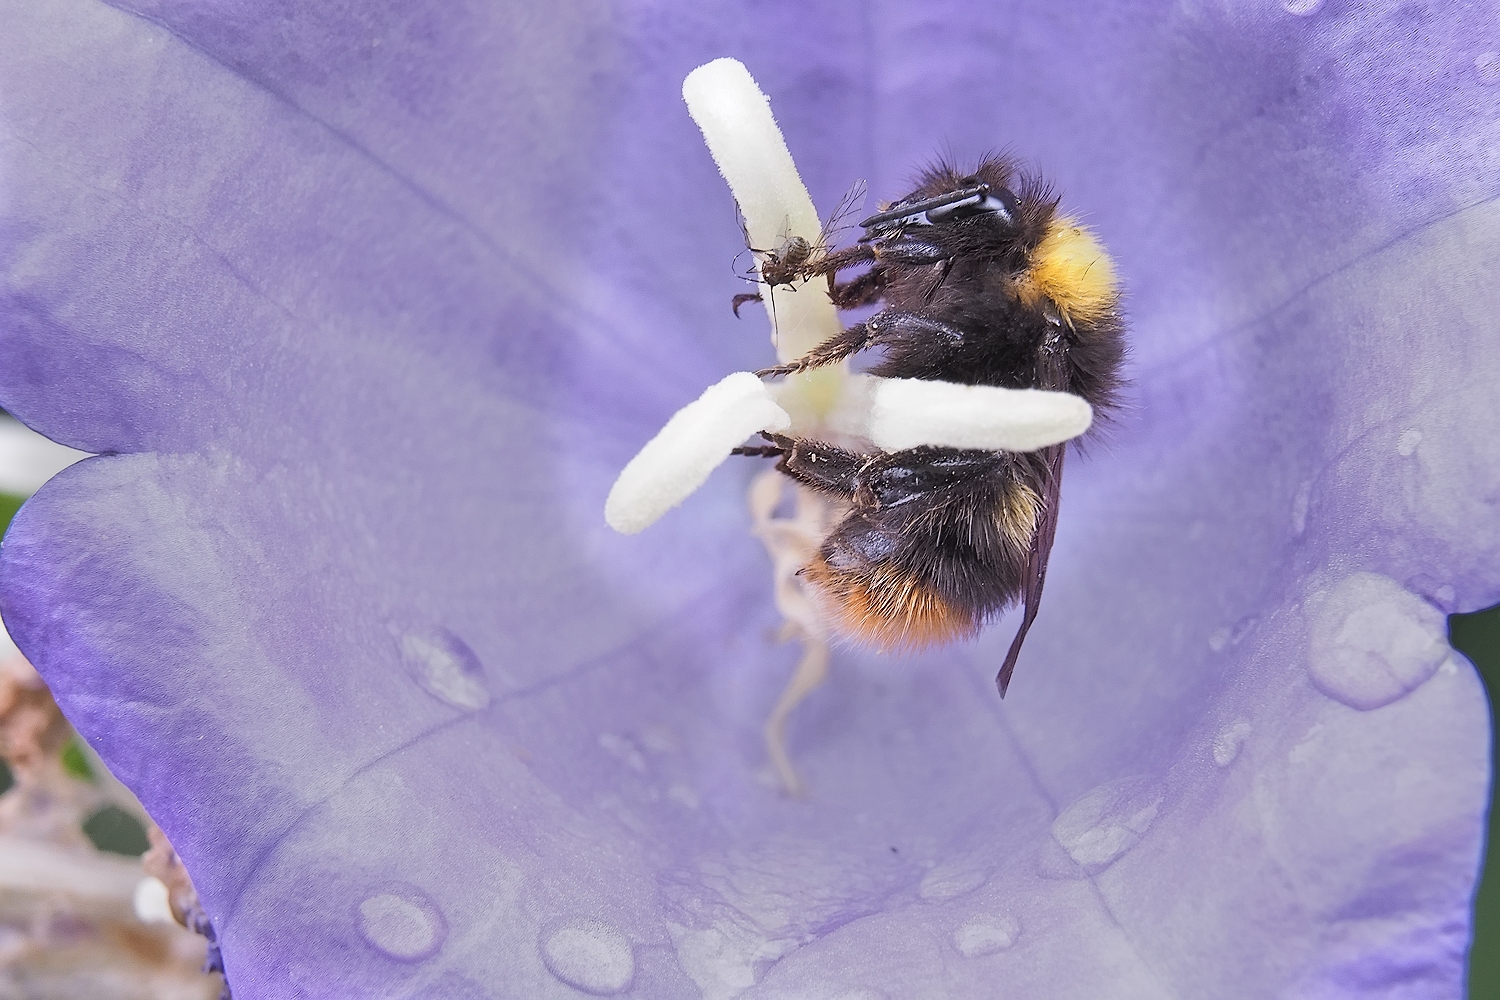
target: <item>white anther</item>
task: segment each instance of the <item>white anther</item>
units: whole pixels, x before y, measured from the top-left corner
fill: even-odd
[[[829,417],[830,426],[843,433],[868,440],[882,451],[900,451],[924,445],[994,451],[1028,452],[1069,440],[1086,432],[1092,421],[1092,408],[1083,398],[1068,393],[1039,390],[964,385],[942,381],[854,376],[849,379],[837,408]]]
[[[730,454],[731,450],[759,431],[781,432],[790,427],[790,417],[772,398],[765,384],[751,372],[733,373],[706,390],[698,399],[679,410],[624,468],[608,495],[605,506],[605,521],[618,532],[631,535],[643,530],[693,493]]]

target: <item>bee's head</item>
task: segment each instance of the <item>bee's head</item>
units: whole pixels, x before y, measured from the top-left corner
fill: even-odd
[[[975,176],[961,178],[953,189],[934,196],[906,199],[859,223],[866,231],[860,242],[879,238],[895,230],[921,226],[947,225],[981,219],[986,219],[1008,229],[1017,229],[1019,222],[1019,201],[1007,187],[990,184]]]

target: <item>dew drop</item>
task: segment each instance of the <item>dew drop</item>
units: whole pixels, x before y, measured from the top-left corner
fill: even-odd
[[[601,733],[598,738],[598,742],[601,747],[637,773],[646,773],[647,765],[644,756],[631,738],[612,733]]]
[[[1478,55],[1474,60],[1474,65],[1479,78],[1483,83],[1492,84],[1500,81],[1500,52],[1491,50]]]
[[[1399,437],[1397,441],[1397,451],[1400,456],[1406,457],[1413,454],[1421,442],[1423,435],[1417,428],[1407,428]]]
[[[946,899],[956,897],[972,891],[982,885],[989,875],[988,870],[962,865],[939,865],[927,873],[921,881],[918,891],[921,899]]]
[[[542,959],[549,971],[567,985],[592,995],[614,995],[630,988],[635,972],[635,961],[632,948],[625,936],[613,927],[600,921],[587,918],[569,918],[543,931],[541,947]]]
[[[1282,8],[1289,13],[1298,16],[1308,16],[1318,11],[1323,6],[1323,0],[1282,0]]]
[[[1148,776],[1131,776],[1100,786],[1086,793],[1062,812],[1052,824],[1052,837],[1087,874],[1094,874],[1107,868],[1138,843],[1156,816],[1162,797],[1156,782]]]
[[[385,891],[364,899],[357,907],[357,920],[360,933],[371,946],[391,957],[403,961],[416,961],[429,957],[437,951],[446,935],[446,922],[432,901],[418,891]]]
[[[1427,681],[1449,655],[1445,617],[1441,611],[1382,575],[1358,572],[1347,577],[1329,591],[1314,595],[1309,602],[1312,621],[1309,654],[1309,675],[1315,686],[1329,697],[1358,710],[1372,710],[1395,702]]]
[[[1313,484],[1310,480],[1301,484],[1293,498],[1292,511],[1292,524],[1295,536],[1300,536],[1305,532]]]
[[[963,957],[973,958],[987,956],[1012,947],[1020,934],[1020,925],[1014,918],[1007,916],[985,916],[969,918],[954,933],[954,947]]]
[[[1212,754],[1215,763],[1221,767],[1226,767],[1235,760],[1252,731],[1252,725],[1247,720],[1237,720],[1219,733],[1213,741]]]
[[[485,686],[483,668],[478,658],[465,643],[446,629],[436,628],[408,631],[399,635],[398,643],[402,658],[409,673],[424,690],[445,703],[466,710],[482,709],[491,702],[490,692]]]

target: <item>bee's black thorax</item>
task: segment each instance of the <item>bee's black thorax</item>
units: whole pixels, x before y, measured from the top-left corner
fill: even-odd
[[[1057,233],[1075,225],[1057,215],[1058,200],[1041,181],[1021,175],[1005,160],[991,157],[967,176],[946,165],[930,169],[905,201],[915,202],[980,180],[994,189],[1015,189],[1013,219],[987,213],[928,225],[902,227],[868,238],[887,310],[918,315],[953,328],[958,337],[933,338],[916,329],[877,339],[884,355],[871,372],[884,377],[931,379],[1014,388],[1044,388],[1071,391],[1086,398],[1096,410],[1108,411],[1114,404],[1124,340],[1112,288],[1101,297],[1108,299],[1082,315],[1045,294],[1071,275],[1053,266],[1043,289],[1037,289],[1037,259],[1056,252]],[[932,262],[914,262],[911,245],[931,247]]]
[[[810,257],[803,276],[827,275],[831,299],[843,310],[881,303],[880,312],[843,330],[794,362],[763,370],[761,376],[785,375],[840,362],[868,348],[881,352],[871,370],[876,376],[1073,392],[1106,417],[1116,402],[1124,343],[1112,263],[1089,231],[1058,211],[1058,200],[1040,180],[1020,173],[1006,159],[990,157],[969,174],[941,164],[925,172],[917,189],[863,221],[864,235],[857,244]],[[1022,600],[1026,611],[997,679],[1002,696],[1039,602],[1056,525],[1065,445],[1057,444],[1027,454],[924,447],[867,456],[810,440],[777,437],[775,448],[745,449],[744,454],[779,454],[781,471],[811,489],[836,497],[849,508],[801,574],[821,596],[832,627],[885,649],[920,646],[972,635],[1003,608]],[[867,267],[840,284],[839,272]]]

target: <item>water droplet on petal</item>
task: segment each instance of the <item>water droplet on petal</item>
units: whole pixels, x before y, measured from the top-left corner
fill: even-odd
[[[1311,481],[1305,481],[1298,489],[1293,499],[1292,512],[1292,524],[1295,535],[1300,536],[1305,532],[1313,484]]]
[[[597,920],[586,918],[570,918],[543,931],[541,947],[542,958],[549,971],[567,985],[594,995],[612,995],[625,991],[632,983],[635,972],[635,959],[630,942],[616,928]]]
[[[1481,82],[1488,84],[1500,82],[1500,52],[1494,51],[1487,51],[1474,58],[1474,65]]]
[[[1246,720],[1238,720],[1218,734],[1214,740],[1212,750],[1213,759],[1218,766],[1227,767],[1237,756],[1252,731],[1252,725]]]
[[[1323,4],[1323,0],[1282,0],[1282,6],[1285,11],[1296,16],[1308,16],[1318,11]]]
[[[1356,572],[1328,591],[1313,595],[1308,604],[1312,619],[1309,654],[1309,674],[1315,686],[1329,697],[1358,710],[1372,710],[1395,702],[1427,681],[1449,654],[1444,613],[1382,575]]]
[[[1157,783],[1148,776],[1131,776],[1100,786],[1085,794],[1064,810],[1053,823],[1052,836],[1089,875],[1102,871],[1135,846],[1154,820],[1162,799]]]
[[[485,684],[483,668],[478,658],[465,643],[446,629],[435,628],[403,632],[397,639],[402,658],[410,674],[425,691],[449,705],[468,710],[482,709],[490,703],[491,695]]]
[[[986,869],[960,865],[939,865],[926,874],[919,885],[919,896],[924,899],[943,899],[952,898],[972,891],[984,883],[989,873]]]
[[[1404,457],[1412,455],[1420,444],[1423,436],[1420,430],[1416,428],[1407,428],[1399,437],[1397,441],[1397,448],[1398,454]]]
[[[1008,916],[983,916],[971,918],[963,923],[954,933],[954,946],[959,953],[968,958],[987,956],[1012,947],[1019,936],[1021,928],[1018,921]]]
[[[601,747],[634,771],[644,774],[648,769],[644,756],[633,741],[628,737],[606,732],[599,735],[598,742]]]
[[[372,895],[357,905],[357,920],[360,933],[371,946],[391,957],[403,961],[415,961],[429,957],[437,951],[447,933],[446,922],[433,902],[420,892],[407,890],[395,890]]]

